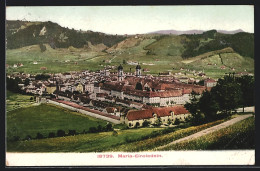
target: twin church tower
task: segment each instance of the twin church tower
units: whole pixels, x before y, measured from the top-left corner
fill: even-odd
[[[124,77],[123,79],[123,68],[121,64],[120,65],[119,67],[118,65],[118,80],[119,82],[123,81]],[[138,65],[136,67],[136,77],[140,77],[141,75],[141,67],[138,62]]]

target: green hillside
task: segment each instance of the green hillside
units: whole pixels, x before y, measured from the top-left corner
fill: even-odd
[[[183,43],[187,37],[183,36],[167,35],[169,36],[162,36],[155,42],[145,47],[145,50],[147,50],[147,55],[151,55],[176,56],[180,56],[183,52],[184,50]]]
[[[171,35],[149,34],[121,36],[119,35],[109,35],[102,33],[87,31],[79,31],[62,27],[55,23],[48,22],[7,21],[7,40],[6,63],[10,66],[17,63],[23,63],[23,67],[16,68],[10,67],[7,69],[7,73],[14,72],[39,73],[44,72],[61,72],[87,70],[97,70],[102,69],[106,66],[117,66],[122,63],[125,71],[130,72],[134,72],[135,66],[126,63],[133,61],[140,63],[143,69],[151,70],[147,74],[157,75],[161,72],[171,71],[172,73],[179,72],[180,68],[199,70],[204,70],[209,76],[220,77],[229,72],[244,72],[242,71],[254,72],[254,34],[244,32],[233,34],[225,34],[219,33],[215,30],[207,31],[201,34],[183,35]],[[47,70],[41,70],[41,67],[47,67]],[[225,66],[225,69],[220,69],[221,66]],[[38,64],[32,64],[36,60]]]
[[[88,45],[87,42],[88,41],[95,45],[102,43],[107,46],[110,47],[126,38],[124,36],[116,35],[109,35],[102,33],[90,31],[84,32],[66,28],[62,27],[55,23],[49,21],[47,22],[34,22],[12,21],[7,21],[6,27],[7,45],[7,49],[13,49],[31,45],[47,43],[53,48],[67,48],[71,46],[78,48],[81,48]]]

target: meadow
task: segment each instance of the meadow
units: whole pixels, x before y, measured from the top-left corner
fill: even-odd
[[[6,111],[8,112],[13,110],[18,109],[22,107],[28,107],[35,103],[34,101],[33,103],[33,96],[27,95],[23,95],[15,93],[11,93],[13,92],[7,90],[6,95]]]
[[[105,126],[108,122],[101,120],[97,119],[75,112],[71,112],[71,111],[54,105],[48,104],[41,104],[41,105],[24,108],[20,108],[19,110],[14,110],[6,113],[7,129],[6,133],[7,135],[7,141],[12,140],[16,136],[20,137],[20,139],[24,139],[28,134],[34,139],[38,133],[42,134],[44,137],[48,137],[49,133],[52,132],[56,133],[60,129],[65,131],[67,134],[69,130],[76,130],[76,132],[80,133],[84,130],[88,131],[90,127],[97,127],[98,125]]]
[[[92,133],[88,133],[72,136],[59,137],[53,138],[35,139],[28,141],[27,140],[23,141],[9,142],[7,145],[7,151],[28,152],[84,152],[117,151],[145,151],[154,150],[154,148],[168,143],[174,140],[184,137],[202,130],[224,122],[224,120],[220,120],[213,122],[209,123],[198,126],[194,126],[190,127],[188,125],[183,127],[169,128],[147,128],[129,129],[125,129],[107,132]]]
[[[173,141],[187,136],[221,123],[227,119],[223,119],[197,126],[190,126],[189,123],[182,124],[173,128],[149,128],[127,129],[124,124],[113,125],[115,131],[92,133],[88,132],[90,127],[98,127],[98,125],[103,127],[108,123],[105,121],[97,119],[50,104],[41,104],[39,105],[13,110],[6,113],[7,128],[6,132],[7,138],[7,151],[28,152],[85,152],[108,151],[127,151],[131,152],[138,151],[153,151],[157,147],[164,145]],[[252,146],[252,136],[254,133],[254,127],[252,126],[254,119],[250,118],[238,124],[217,132],[201,138],[193,142],[186,142],[163,150],[204,149],[212,149],[225,146],[225,149],[241,147],[241,142],[247,146]],[[70,130],[75,130],[79,135],[60,137],[48,138],[49,132],[57,133],[57,130],[64,130],[67,135]],[[24,99],[29,100],[31,96],[15,94],[7,91],[7,99],[14,102],[18,99],[22,100]],[[38,132],[45,137],[42,139],[35,139]],[[29,141],[23,139],[29,135],[33,138]],[[20,140],[13,140],[16,136],[20,137]],[[231,118],[237,117],[239,115],[233,115]]]
[[[218,120],[216,121],[197,126],[192,126],[185,128],[176,128],[174,129],[170,132],[165,134],[161,133],[160,135],[143,140],[121,145],[111,149],[108,150],[110,151],[126,151],[130,152],[141,151],[151,151],[155,150],[155,148],[166,144],[178,139],[185,137],[205,129],[221,123],[225,121],[226,120]]]
[[[250,117],[226,128],[224,128],[220,130],[201,137],[190,141],[186,141],[179,143],[173,145],[165,148],[163,150],[169,151],[170,150],[219,150],[250,149],[254,149],[255,147],[255,119],[254,117]]]
[[[47,49],[45,52],[40,52],[39,46],[35,45],[6,51],[6,63],[10,66],[16,63],[23,63],[22,67],[15,68],[11,67],[7,68],[7,73],[19,72],[32,73],[56,73],[74,71],[90,70],[94,71],[102,69],[106,66],[115,66],[115,69],[110,70],[113,72],[117,71],[117,66],[123,63],[124,72],[130,72],[134,73],[136,66],[132,65],[124,64],[123,61],[136,61],[140,63],[143,69],[149,69],[151,72],[143,72],[143,74],[148,74],[157,75],[161,72],[171,71],[173,73],[180,72],[180,68],[182,68],[199,71],[204,71],[207,77],[215,78],[219,78],[230,72],[244,72],[242,71],[254,72],[254,59],[243,57],[235,53],[225,52],[225,50],[220,50],[221,54],[222,62],[224,62],[227,67],[226,69],[219,69],[223,64],[221,63],[219,55],[215,54],[219,51],[207,53],[202,55],[185,60],[180,56],[179,47],[181,50],[181,45],[175,44],[176,48],[170,48],[171,52],[165,49],[165,52],[157,52],[154,54],[147,54],[148,50],[153,51],[154,47],[153,43],[154,39],[145,39],[138,45],[124,49],[125,48],[118,48],[116,52],[111,54],[103,52],[91,51],[83,48],[72,50],[68,48],[53,49],[46,45]],[[188,76],[197,79],[202,79],[202,77],[194,76]],[[213,55],[213,56],[204,59],[204,55]],[[40,67],[46,67],[46,70],[41,70]],[[218,65],[208,65],[208,63],[216,64]],[[32,63],[37,60],[37,65]],[[235,70],[231,70],[231,66],[235,68]],[[167,43],[168,40],[163,40]],[[147,65],[151,63],[154,65]],[[186,73],[189,74],[188,70]]]
[[[22,141],[12,142],[7,144],[7,151],[12,152],[10,151],[21,152],[94,152],[105,151],[116,146],[127,143],[130,141],[135,141],[139,139],[143,136],[148,135],[157,130],[161,130],[163,128],[141,128],[139,129],[134,129],[120,130],[115,133],[111,131],[110,132],[90,133],[72,136],[61,137],[53,138],[40,139],[27,141]]]

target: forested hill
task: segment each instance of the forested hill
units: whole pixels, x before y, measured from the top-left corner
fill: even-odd
[[[125,37],[120,35],[110,35],[98,32],[77,30],[65,28],[55,23],[51,22],[39,22],[17,21],[6,21],[6,25],[7,47],[9,49],[13,49],[31,45],[48,43],[53,48],[67,48],[70,46],[77,48],[81,48],[88,45],[88,42],[91,42],[92,45],[100,44],[104,44],[105,46],[110,47],[121,41],[125,39]]]
[[[218,50],[225,48],[230,47],[242,56],[246,56],[249,57],[254,58],[254,35],[255,34],[251,33],[242,32],[234,34],[228,34],[218,33],[215,29],[210,31],[205,32],[202,34],[186,35],[189,41],[185,41],[184,44],[185,50],[182,54],[182,58],[187,58],[199,55],[203,53]]]
[[[39,22],[17,21],[6,21],[7,49],[14,49],[26,46],[48,44],[53,48],[67,48],[71,46],[75,48],[81,48],[85,47],[89,48],[93,45],[98,45],[104,52],[117,51],[124,51],[129,53],[134,48],[136,48],[135,55],[146,50],[146,55],[154,55],[162,57],[165,56],[180,56],[185,59],[197,56],[204,53],[223,49],[229,47],[242,56],[254,58],[254,34],[252,33],[241,32],[233,34],[228,34],[220,33],[215,30],[206,31],[199,34],[183,34],[179,35],[167,34],[146,34],[135,36],[137,35],[110,35],[103,33],[91,31],[84,31],[65,28],[53,22]],[[138,46],[140,45],[144,46],[141,48]]]

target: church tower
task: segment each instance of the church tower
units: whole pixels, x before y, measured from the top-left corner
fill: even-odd
[[[118,68],[118,80],[119,82],[123,81],[123,68],[121,64],[120,65]]]
[[[138,62],[138,65],[136,67],[136,77],[140,77],[141,75],[141,67]]]

